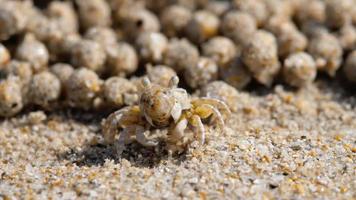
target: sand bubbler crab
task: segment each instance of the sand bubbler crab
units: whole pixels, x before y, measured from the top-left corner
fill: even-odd
[[[198,140],[200,145],[204,145],[206,131],[204,125],[205,122],[216,123],[221,130],[224,130],[225,120],[230,116],[230,110],[226,104],[220,100],[212,98],[191,98],[185,90],[177,87],[179,80],[177,76],[173,76],[168,87],[164,87],[150,82],[147,77],[142,80],[143,89],[138,105],[127,106],[109,115],[102,123],[103,134],[105,143],[110,144],[114,144],[115,149],[118,156],[122,153],[126,144],[136,141],[144,146],[154,146],[158,145],[158,139],[162,139],[167,143],[168,151],[171,152],[183,149],[187,146],[187,141],[191,141]],[[167,132],[166,137],[160,138],[154,138],[150,132],[155,129],[159,129]],[[195,134],[184,134],[189,130]],[[185,138],[188,136],[192,136],[192,138]],[[116,135],[119,138],[116,140]]]

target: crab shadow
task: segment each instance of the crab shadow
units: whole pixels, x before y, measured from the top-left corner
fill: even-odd
[[[186,154],[184,151],[182,154],[176,155],[169,157],[167,152],[164,147],[164,144],[161,144],[156,147],[148,148],[135,142],[127,145],[125,149],[119,158],[115,153],[113,146],[101,144],[89,145],[91,144],[85,145],[85,147],[80,150],[76,150],[72,149],[59,155],[59,159],[68,161],[81,167],[84,166],[100,166],[104,165],[107,160],[112,160],[116,163],[120,163],[122,159],[124,159],[130,162],[132,166],[142,168],[153,168],[163,163],[170,161],[178,165],[186,159]]]

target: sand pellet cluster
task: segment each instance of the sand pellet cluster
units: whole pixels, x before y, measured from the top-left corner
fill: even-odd
[[[49,197],[61,199],[109,199],[115,197],[149,199],[356,199],[356,160],[356,103],[355,99],[356,79],[356,0],[105,0],[0,0],[0,199],[45,199]],[[181,142],[188,147],[172,155],[166,150],[170,143],[161,141],[153,147],[138,144],[145,138],[137,137],[125,140],[126,146],[120,159],[114,153],[115,144],[109,146],[103,137],[102,120],[129,105],[141,124],[152,135],[158,138],[169,135],[168,131],[179,125],[188,127],[186,134],[196,139],[197,126],[206,133],[204,145],[198,145],[190,141]],[[163,104],[180,103],[178,111],[190,110],[177,118],[165,120],[164,127],[150,126],[168,114]],[[123,125],[114,120],[110,128],[119,134],[122,129],[132,125],[134,117],[128,116]],[[221,101],[233,113],[226,119],[221,115]],[[144,103],[141,98],[151,85],[157,88]],[[153,105],[151,97],[173,98]],[[208,97],[217,101],[206,103],[191,103]],[[148,120],[145,111],[152,111],[157,118]],[[211,122],[217,119],[224,130]],[[187,125],[178,124],[183,119],[187,119]],[[193,115],[201,117],[197,122]]]
[[[200,0],[186,1],[113,0],[35,1],[16,1],[4,0],[0,2],[1,10],[0,21],[4,28],[0,30],[0,68],[2,80],[18,75],[22,97],[13,97],[21,100],[24,108],[39,106],[45,109],[71,107],[88,110],[107,108],[118,109],[128,104],[121,103],[112,108],[112,97],[106,96],[104,82],[112,77],[123,78],[135,85],[139,97],[140,89],[139,80],[150,73],[147,66],[165,66],[172,69],[180,77],[185,88],[193,92],[202,88],[210,82],[217,80],[223,81],[240,90],[256,83],[267,87],[283,82],[295,88],[304,87],[314,81],[318,74],[325,74],[333,79],[339,71],[350,82],[354,82],[352,66],[351,57],[356,45],[355,4],[354,0],[344,0],[340,2],[334,0],[320,1],[289,0],[217,1]],[[55,95],[48,92],[41,92],[43,101],[33,98],[33,94],[47,89],[41,88],[43,84],[29,84],[38,73],[51,73],[46,78],[52,83],[60,81],[60,85],[55,87],[53,93],[60,93]],[[16,114],[23,109],[9,108],[8,113]],[[81,75],[86,81],[74,77],[84,73],[93,75]],[[339,70],[346,61],[345,70]],[[153,80],[159,77],[148,76]],[[3,117],[9,115],[0,113]],[[157,84],[162,81],[154,80]],[[83,72],[83,68],[90,71]]]

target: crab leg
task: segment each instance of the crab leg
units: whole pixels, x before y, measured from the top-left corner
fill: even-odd
[[[188,120],[184,118],[180,120],[174,128],[172,132],[171,137],[175,140],[179,139],[183,137],[184,137],[184,132],[187,127],[188,123]]]
[[[106,144],[111,144],[114,142],[115,136],[116,135],[118,131],[116,131],[120,128],[119,126],[119,122],[124,112],[125,112],[129,109],[125,108],[122,110],[120,110],[113,113],[108,116],[108,118],[102,121],[103,132],[104,140]]]
[[[197,106],[204,104],[208,104],[212,105],[216,107],[220,110],[222,110],[226,117],[228,118],[231,114],[231,112],[229,108],[224,101],[218,100],[220,99],[215,99],[203,97],[204,98],[195,99],[191,102]]]
[[[136,126],[136,140],[141,144],[144,146],[149,147],[155,146],[159,143],[158,142],[152,141],[149,140],[145,134],[148,131],[144,131],[146,130],[141,126]]]
[[[225,124],[222,116],[219,110],[212,106],[213,105],[206,104],[202,104],[204,105],[199,106],[206,109],[209,109],[212,113],[213,111],[213,116],[217,119],[219,127],[223,130]]]
[[[121,156],[122,153],[124,149],[125,145],[125,144],[129,139],[129,137],[132,133],[132,128],[130,127],[126,127],[128,128],[124,128],[122,132],[120,133],[119,138],[117,143],[115,143],[115,148],[116,154],[118,157]]]
[[[172,109],[171,114],[171,115],[174,120],[174,122],[177,122],[179,119],[182,113],[182,109],[181,104],[177,103],[175,103]]]
[[[205,129],[203,124],[199,116],[198,115],[194,115],[193,114],[192,119],[194,123],[192,125],[196,127],[198,129],[198,133],[197,133],[199,141],[199,142],[202,146],[205,142]]]

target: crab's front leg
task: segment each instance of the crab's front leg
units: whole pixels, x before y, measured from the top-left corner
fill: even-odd
[[[116,156],[119,158],[121,155],[125,147],[125,144],[132,140],[130,139],[131,135],[135,134],[135,129],[131,126],[124,128],[122,132],[120,134],[118,140],[118,142],[114,144]]]
[[[136,126],[136,138],[137,142],[138,142],[144,146],[148,147],[157,146],[158,144],[158,142],[157,141],[153,141],[148,138],[147,139],[146,133],[148,132],[144,127],[140,126]]]
[[[107,144],[113,144],[115,140],[115,137],[118,133],[119,128],[120,130],[120,121],[124,113],[127,112],[128,108],[124,108],[111,114],[106,119],[101,122],[103,134],[104,142]]]
[[[223,117],[219,110],[213,106],[208,104],[204,104],[199,106],[196,108],[197,111],[200,115],[200,117],[205,118],[206,118],[208,114],[210,117],[211,113],[216,120],[217,120],[219,128],[223,130],[223,129],[225,125]]]
[[[169,140],[173,141],[177,141],[184,137],[184,132],[187,127],[188,123],[188,120],[186,118],[182,118],[175,126],[172,131],[171,131],[169,136]]]
[[[205,143],[205,129],[203,124],[199,115],[193,115],[190,120],[190,124],[196,128],[197,128],[197,132],[198,140],[201,146],[202,145]]]
[[[231,114],[231,112],[229,108],[225,102],[218,99],[210,98],[202,97],[204,98],[193,99],[192,102],[193,105],[198,106],[208,104],[206,105],[211,105],[219,110],[224,114],[226,118],[229,118]]]

